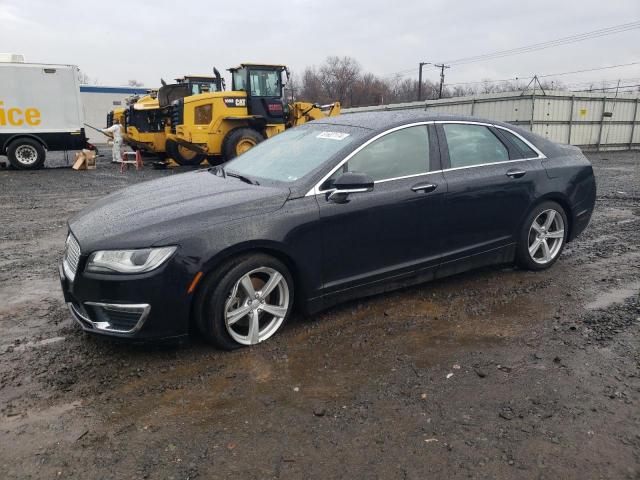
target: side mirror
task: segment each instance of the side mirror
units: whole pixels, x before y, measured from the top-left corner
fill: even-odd
[[[358,172],[346,172],[336,179],[333,185],[333,190],[328,196],[327,200],[336,202],[337,203],[345,203],[349,194],[356,193],[362,193],[372,191],[374,187],[374,182],[367,174]]]

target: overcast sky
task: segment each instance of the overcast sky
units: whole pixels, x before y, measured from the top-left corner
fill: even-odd
[[[366,0],[295,0],[223,2],[199,0],[166,1],[162,0],[96,1],[88,0],[0,0],[0,51],[24,54],[29,62],[77,64],[95,82],[105,85],[121,85],[134,78],[150,86],[158,86],[160,77],[171,79],[186,73],[210,73],[213,65],[222,70],[244,61],[288,64],[294,72],[300,72],[307,66],[320,64],[329,55],[348,55],[357,59],[365,70],[381,75],[414,69],[410,74],[416,78],[418,61],[440,62],[532,44],[640,19],[640,0],[523,1],[471,0],[392,1]],[[447,69],[446,83],[508,78],[519,75],[556,73],[640,61],[640,29],[527,54]],[[606,79],[640,79],[640,65],[560,77],[565,84]],[[438,80],[435,68],[424,68],[427,78]]]

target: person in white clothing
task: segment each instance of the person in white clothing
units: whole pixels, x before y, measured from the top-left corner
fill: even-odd
[[[106,133],[111,135],[113,139],[112,156],[112,162],[116,163],[121,161],[122,157],[121,150],[123,141],[122,137],[122,133],[121,126],[118,119],[114,119],[113,125],[108,128],[102,129],[102,132]]]

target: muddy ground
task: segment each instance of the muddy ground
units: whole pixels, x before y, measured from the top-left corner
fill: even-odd
[[[340,306],[310,318],[295,318],[281,334],[260,346],[230,353],[218,351],[195,339],[182,347],[133,346],[85,336],[70,319],[59,289],[56,267],[66,234],[65,219],[98,197],[129,184],[176,172],[146,170],[122,174],[105,162],[94,172],[75,172],[67,168],[32,172],[0,171],[0,468],[3,478],[189,479],[202,478],[373,478],[388,479],[469,478],[611,479],[640,478],[640,153],[591,154],[598,180],[598,202],[591,226],[569,246],[552,270],[534,274],[507,266],[490,268]]]

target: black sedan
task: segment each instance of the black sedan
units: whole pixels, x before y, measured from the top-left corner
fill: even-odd
[[[64,296],[76,321],[88,332],[137,339],[181,338],[193,330],[220,347],[228,349],[263,342],[281,329],[295,307],[308,314],[342,301],[442,277],[484,265],[514,262],[525,269],[540,270],[550,267],[559,257],[565,244],[584,231],[595,204],[595,181],[591,165],[578,148],[554,143],[512,125],[469,117],[382,112],[341,115],[294,128],[262,143],[223,166],[178,175],[134,186],[107,196],[70,220],[65,253],[59,269]]]

